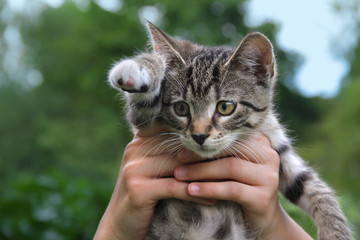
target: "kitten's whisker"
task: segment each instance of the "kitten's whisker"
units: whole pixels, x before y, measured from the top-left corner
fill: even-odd
[[[164,133],[160,133],[144,141],[139,147],[139,149],[145,149],[146,152],[143,155],[142,159],[139,160],[136,167],[137,168],[143,160],[147,157],[148,157],[150,152],[153,152],[152,156],[153,155],[158,155],[161,153],[159,149],[161,149],[162,145],[163,145],[167,142],[163,140],[164,136],[167,136]],[[151,141],[160,141],[160,144],[155,144],[157,145],[150,148],[147,147],[151,144],[147,144]],[[168,141],[170,141],[178,140],[178,137],[173,136],[170,138],[165,139]],[[167,135],[169,135],[168,133]]]
[[[158,134],[158,136],[167,138],[157,144],[155,151],[155,155],[159,154],[160,158],[159,157],[160,164],[158,169],[154,176],[154,178],[158,178],[160,175],[161,169],[166,168],[168,164],[168,160],[173,158],[176,154],[178,149],[182,147],[177,134],[169,133],[162,133]]]
[[[232,145],[230,145],[227,149],[232,156],[237,158],[244,159],[248,161],[250,161],[250,159],[244,154]]]
[[[251,146],[249,147],[252,147],[257,150],[260,156],[259,157],[260,159],[265,160],[266,160],[265,152],[264,152],[260,146],[255,143],[249,142],[248,140],[247,144]]]
[[[167,139],[163,141],[159,144],[158,145],[157,149],[155,150],[158,150],[154,153],[158,153],[160,154],[163,152],[161,151],[166,152],[168,145],[169,147],[169,142],[176,140],[177,140],[177,138],[175,139],[165,138]],[[160,152],[157,152],[158,151]]]
[[[249,155],[249,157],[256,161],[258,163],[260,163],[258,157],[258,155],[250,148],[243,143],[239,141],[236,141],[237,145],[240,145],[240,149],[239,147],[238,150],[242,151],[247,154]]]
[[[149,156],[149,153],[153,151],[155,147],[156,146],[149,148],[147,147],[151,144],[147,145],[150,141],[152,141],[157,138],[159,137],[157,136],[152,137],[154,138],[150,138],[144,141],[139,147],[139,149],[145,149],[146,152],[144,153],[142,158],[138,161],[136,168],[138,167],[143,160]]]
[[[236,150],[244,151],[258,163],[261,164],[262,160],[265,159],[266,159],[264,152],[258,145],[247,140],[243,138],[239,138],[239,133],[233,133],[228,135],[233,138],[234,138],[233,143],[234,143],[241,146]],[[243,136],[250,137],[254,135],[254,133],[248,133],[244,132],[240,135]]]
[[[239,156],[243,154],[240,153],[240,155],[234,151],[233,147],[231,146],[229,147],[226,149],[230,154],[232,157],[238,158],[242,159],[243,158],[247,156]]]
[[[155,175],[154,176],[155,179],[160,177],[160,173],[162,168],[167,168],[168,163],[169,165],[169,160],[173,159],[176,155],[177,154],[177,150],[181,148],[182,147],[179,143],[175,144],[174,142],[173,146],[176,146],[172,149],[173,150],[166,153],[166,154],[161,156],[161,162],[157,171]],[[173,171],[175,169],[172,169],[172,173]]]
[[[240,159],[244,159],[248,161],[249,162],[250,162],[250,158],[249,160],[248,157],[244,155],[240,152],[240,154],[236,153],[238,152],[233,146],[229,146],[231,147],[226,148],[226,152],[227,150],[231,155],[233,157]],[[240,166],[242,163],[242,161],[237,161],[237,162]]]
[[[260,149],[257,145],[250,142],[246,140],[238,140],[235,142],[241,146],[241,150],[246,151],[258,164],[262,164],[262,161],[260,160],[264,159],[264,155],[262,152],[261,147]],[[251,148],[253,148],[259,152],[260,156],[259,156],[257,152],[256,152]],[[250,145],[251,145],[251,147],[247,146]]]

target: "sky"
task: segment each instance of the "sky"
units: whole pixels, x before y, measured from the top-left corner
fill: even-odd
[[[333,0],[308,0],[300,1],[278,0],[264,1],[266,0],[250,0],[248,6],[248,12],[247,24],[253,26],[259,25],[266,20],[271,20],[280,25],[280,30],[277,39],[282,49],[295,51],[303,56],[304,62],[302,66],[298,71],[295,81],[296,85],[302,94],[310,97],[314,96],[331,97],[338,93],[342,77],[343,77],[347,70],[347,65],[336,53],[338,48],[343,46],[337,46],[335,40],[342,32],[348,21],[333,10]]]
[[[306,0],[300,1],[278,0],[249,0],[247,7],[247,14],[246,23],[250,26],[256,26],[267,20],[275,22],[280,28],[277,38],[279,44],[285,50],[295,51],[303,57],[304,61],[294,80],[297,87],[303,95],[311,97],[315,96],[332,97],[338,93],[342,79],[347,71],[347,66],[346,62],[335,54],[339,48],[347,45],[351,45],[351,37],[342,39],[342,46],[337,46],[335,39],[338,39],[347,27],[351,19],[347,19],[335,12],[332,7],[335,0]],[[104,8],[110,11],[116,11],[120,9],[125,0],[94,0]],[[24,11],[27,0],[7,0],[13,10]],[[54,7],[60,6],[64,0],[40,0]],[[87,0],[74,0],[78,5],[86,7]]]

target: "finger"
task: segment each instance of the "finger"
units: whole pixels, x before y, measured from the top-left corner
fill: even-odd
[[[235,144],[226,152],[233,156],[241,158],[258,164],[265,165],[271,165],[275,166],[279,164],[279,157],[275,150],[272,149],[269,139],[265,135],[261,133],[256,133],[247,139],[243,139],[237,140]]]
[[[256,141],[260,138],[253,136],[249,137],[251,138],[245,139],[240,139],[236,141],[236,145],[235,143],[227,152],[233,156],[247,160],[258,164],[262,164],[264,161],[265,156],[264,151],[265,148],[269,147],[269,145],[263,142]]]
[[[178,151],[184,148],[182,145],[178,136],[176,133],[168,132],[162,132],[149,137],[141,137],[137,134],[134,139],[130,142],[126,148],[126,152],[128,150],[133,154],[140,156],[140,155],[145,156],[170,155],[176,155]]]
[[[153,123],[146,126],[138,130],[138,131],[135,135],[133,141],[128,145],[135,147],[133,148],[138,148],[136,152],[141,154],[154,155],[159,155],[164,148],[168,151],[172,148],[171,147],[167,147],[166,143],[168,143],[171,137],[174,137],[170,130],[166,125],[162,125],[157,123]]]
[[[145,194],[149,194],[148,198],[151,198],[156,201],[163,199],[167,199],[172,198],[178,199],[186,201],[190,201],[202,204],[209,205],[213,205],[217,202],[212,199],[205,198],[193,196],[188,193],[188,183],[179,181],[173,178],[165,178],[161,179],[151,180],[144,184],[144,188],[151,189],[151,191],[144,191]]]
[[[273,177],[277,177],[278,171],[275,171],[266,166],[253,163],[249,161],[231,157],[227,157],[229,158],[224,158],[207,162],[198,163],[182,166],[177,167],[174,172],[174,176],[178,179],[184,181],[197,181],[232,180],[244,183],[250,185],[265,185],[270,175],[274,172],[275,176]]]
[[[121,172],[127,176],[144,176],[154,178],[169,177],[174,175],[174,169],[181,165],[174,157],[163,155],[159,156],[151,157],[145,157],[141,156],[137,157],[133,157],[132,159],[122,163],[122,167]]]
[[[210,199],[224,200],[237,202],[245,207],[252,206],[252,205],[265,197],[265,192],[263,189],[232,181],[225,182],[198,182],[190,183],[188,187],[188,191],[190,195],[197,197],[205,198]]]

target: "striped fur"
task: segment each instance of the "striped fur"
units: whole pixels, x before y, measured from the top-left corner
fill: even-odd
[[[260,131],[269,136],[273,149],[277,151],[280,157],[280,176],[279,191],[293,203],[299,206],[311,216],[318,228],[318,235],[320,240],[351,239],[350,230],[333,192],[303,160],[295,153],[283,127],[279,123],[273,109],[273,91],[276,80],[276,64],[271,43],[260,32],[247,35],[236,49],[221,47],[208,47],[196,45],[187,41],[176,40],[149,23],[149,28],[154,52],[141,54],[132,58],[121,61],[114,66],[109,74],[109,82],[115,89],[124,90],[127,106],[127,118],[134,131],[154,121],[158,121],[169,126],[176,135],[177,145],[175,149],[186,147],[205,157],[210,158],[221,151],[228,150],[237,139],[246,139],[250,135]],[[156,208],[152,224],[146,239],[192,239],[196,240],[207,239],[262,239],[259,234],[251,232],[242,215],[241,206],[231,202],[221,202],[215,206],[209,207],[173,199],[160,201]],[[222,114],[218,105],[224,100],[235,109],[228,115]]]

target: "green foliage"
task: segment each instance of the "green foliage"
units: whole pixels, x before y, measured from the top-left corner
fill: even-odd
[[[328,103],[327,110],[324,114],[323,122],[313,125],[309,130],[317,137],[314,137],[303,145],[304,149],[311,149],[311,151],[301,151],[304,156],[308,159],[313,159],[312,163],[319,167],[323,176],[335,189],[340,197],[344,210],[348,216],[354,230],[354,238],[359,240],[360,219],[359,215],[360,209],[359,199],[360,199],[359,183],[360,161],[359,162],[360,150],[358,147],[360,144],[360,103],[358,99],[358,95],[360,91],[360,78],[355,78],[351,85],[345,88],[337,98]]]
[[[0,202],[0,238],[5,240],[10,239],[46,240],[91,239],[98,224],[97,220],[101,218],[108,201],[112,186],[101,185],[94,180],[86,179],[71,179],[67,177],[62,173],[56,171],[36,176],[23,176],[14,181],[3,190]]]

